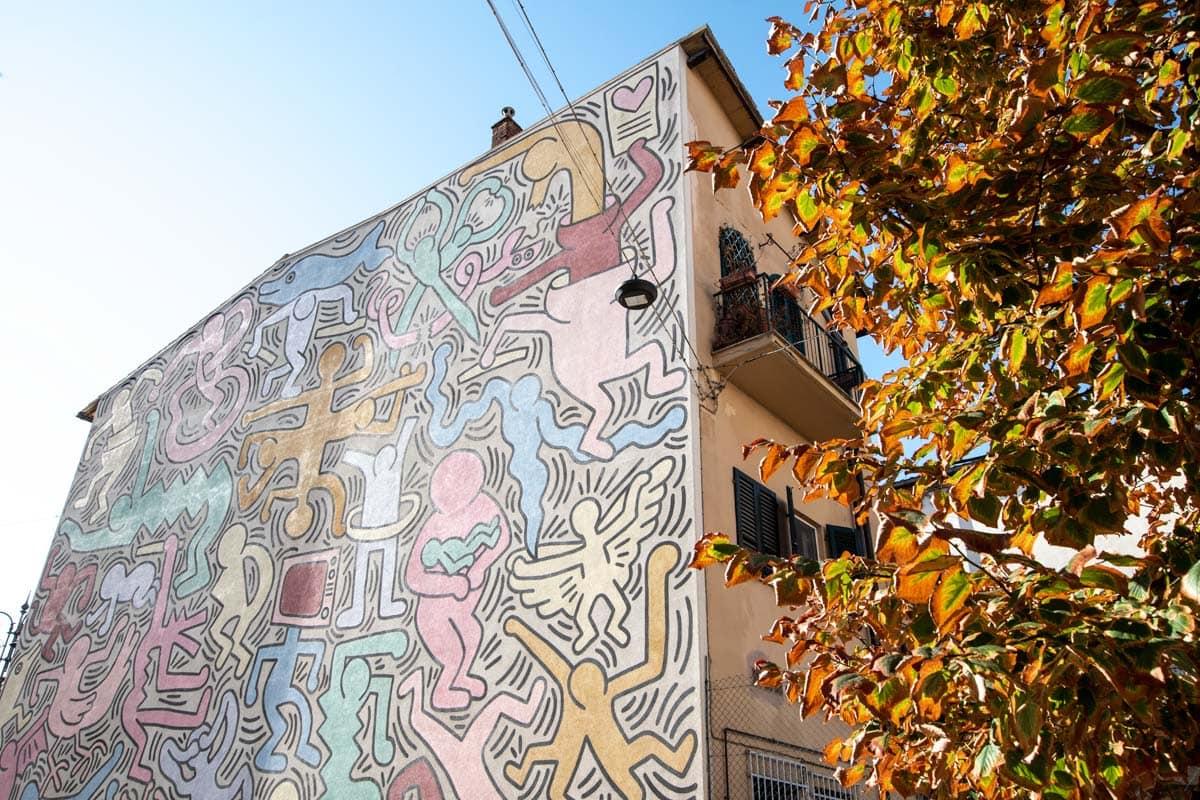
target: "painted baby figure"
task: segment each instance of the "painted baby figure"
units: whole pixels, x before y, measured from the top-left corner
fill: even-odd
[[[432,692],[431,705],[440,710],[465,708],[472,698],[479,699],[486,693],[486,683],[468,673],[482,640],[482,627],[474,615],[490,566],[507,550],[511,534],[498,503],[483,491],[484,465],[477,454],[460,449],[443,458],[432,474],[429,492],[435,510],[417,534],[404,575],[408,586],[419,598],[416,617],[419,634],[434,657],[443,667]]]

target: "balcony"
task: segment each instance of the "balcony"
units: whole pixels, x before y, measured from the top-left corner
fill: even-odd
[[[716,367],[726,378],[811,441],[854,435],[859,414],[858,399],[864,371],[843,338],[814,319],[787,292],[770,290],[771,278],[766,275],[747,275],[740,280],[733,276],[724,279],[722,290],[716,294],[716,328],[713,345]]]

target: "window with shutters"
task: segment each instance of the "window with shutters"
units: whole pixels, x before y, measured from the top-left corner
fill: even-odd
[[[768,488],[734,467],[733,472],[736,536],[739,545],[764,553],[784,556],[783,539],[780,534],[779,503],[775,494]]]
[[[819,536],[819,526],[806,518],[796,508],[792,488],[788,487],[787,491],[788,529],[791,554],[814,560],[819,560],[818,546]]]
[[[855,527],[832,525],[826,525],[826,541],[829,558],[838,558],[845,552],[861,556],[868,556],[866,545],[861,532]]]

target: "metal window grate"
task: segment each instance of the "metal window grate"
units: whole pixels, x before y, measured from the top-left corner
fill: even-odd
[[[731,227],[725,226],[720,228],[718,241],[721,263],[721,275],[726,276],[746,270],[753,272],[757,270],[755,256],[749,243],[740,231]]]
[[[844,787],[832,776],[816,772],[801,762],[775,754],[752,750],[747,753],[753,800],[857,800],[865,796],[854,787]]]

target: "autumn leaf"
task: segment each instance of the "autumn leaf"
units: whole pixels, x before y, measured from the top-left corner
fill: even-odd
[[[1085,77],[1073,86],[1073,96],[1081,102],[1089,104],[1106,105],[1116,105],[1123,99],[1133,94],[1137,88],[1137,82],[1127,77],[1111,74],[1102,74]]]
[[[761,441],[752,446],[775,481],[786,462],[813,516],[869,523],[879,542],[876,560],[858,554],[826,561],[766,559],[703,544],[701,562],[738,562],[731,578],[768,585],[790,614],[771,632],[790,671],[771,666],[758,674],[808,716],[820,714],[847,726],[825,753],[882,795],[992,799],[1169,796],[1200,763],[1200,658],[1194,642],[1200,623],[1200,430],[1200,313],[1200,165],[1194,80],[1200,10],[1181,0],[1128,4],[808,0],[811,31],[772,18],[771,49],[786,52],[785,97],[753,145],[696,143],[687,150],[695,171],[747,165],[749,199],[765,218],[785,218],[798,240],[782,244],[797,256],[770,268],[788,276],[774,291],[796,292],[828,332],[805,330],[793,345],[801,358],[855,406],[853,435],[834,440]],[[839,376],[855,351],[845,328],[901,358],[891,373],[858,385]],[[1099,554],[1098,536],[1140,535],[1139,555]],[[1081,553],[1067,568],[1040,561],[1049,544]],[[828,340],[841,356],[824,358]]]
[[[778,55],[790,49],[793,45],[793,30],[792,26],[776,17],[769,19],[772,25],[767,42],[770,55]]]
[[[929,602],[930,612],[940,632],[946,633],[962,613],[967,600],[971,596],[972,587],[969,577],[960,569],[943,572]]]
[[[1040,290],[1036,300],[1036,306],[1042,306],[1067,300],[1072,295],[1074,274],[1072,265],[1067,262],[1060,262],[1057,266],[1052,280]]]
[[[1063,122],[1062,127],[1063,131],[1078,138],[1086,139],[1107,128],[1111,125],[1115,118],[1112,112],[1102,107],[1086,106],[1079,106]]]
[[[888,527],[881,540],[877,550],[877,558],[882,561],[888,561],[902,565],[914,559],[920,551],[919,541],[915,533],[906,527],[894,524]]]
[[[693,141],[688,144],[689,169],[700,171],[711,171],[716,165],[722,152],[721,148],[713,146],[709,141]]]
[[[1197,561],[1188,571],[1181,582],[1180,591],[1183,596],[1195,603],[1200,603],[1200,561]]]
[[[1001,747],[989,741],[978,752],[972,764],[971,771],[976,778],[982,778],[991,774],[999,765],[1003,761]]]
[[[1109,280],[1105,277],[1097,276],[1088,281],[1081,298],[1076,308],[1076,312],[1080,328],[1087,329],[1096,326],[1105,317],[1108,307],[1108,295],[1110,288]]]
[[[727,536],[723,534],[707,534],[694,545],[693,558],[689,565],[691,568],[702,569],[717,563],[723,563],[729,560],[737,551],[737,546],[731,543]]]

